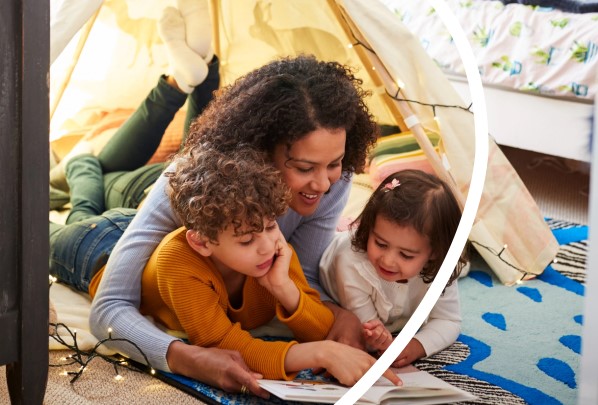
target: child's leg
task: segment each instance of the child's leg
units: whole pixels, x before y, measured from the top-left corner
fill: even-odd
[[[167,128],[177,111],[182,107],[185,102],[187,95],[177,90],[168,84],[164,76],[159,79],[157,86],[149,94],[133,114],[117,131],[99,154],[98,158],[105,173],[133,170],[145,165],[157,149]]]
[[[219,67],[219,60],[215,55],[212,60],[208,65],[208,74],[205,80],[195,88],[188,98],[188,104],[184,129],[184,135],[181,147],[183,146],[188,132],[189,126],[194,119],[201,113],[212,99],[214,93],[219,87],[220,80]]]
[[[91,217],[83,221],[64,226],[50,223],[50,274],[80,291],[88,292],[89,284],[93,277],[106,263],[114,247],[135,215],[135,210],[118,209],[105,212],[103,215]]]
[[[78,222],[87,218],[98,215],[104,212],[104,197],[102,169],[97,158],[90,154],[83,154],[73,158],[66,164],[66,179],[70,189],[72,208],[70,213],[66,220],[67,224]]]
[[[121,207],[126,208],[137,208],[146,195],[146,190],[158,179],[165,167],[161,162],[156,164],[146,165],[136,170],[128,172],[115,172],[104,175],[104,185],[105,207],[109,209]]]

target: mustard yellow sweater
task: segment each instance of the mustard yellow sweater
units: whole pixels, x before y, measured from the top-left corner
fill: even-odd
[[[154,320],[173,330],[184,331],[192,344],[204,347],[215,347],[239,351],[248,366],[268,379],[289,379],[293,377],[284,372],[284,362],[287,350],[297,342],[274,342],[253,338],[247,331],[269,322],[275,315],[292,330],[297,341],[312,341],[325,339],[334,320],[332,312],[322,304],[317,291],[309,287],[294,250],[290,265],[289,275],[300,291],[300,302],[294,314],[288,314],[272,295],[252,277],[247,277],[243,289],[243,301],[238,309],[231,307],[223,280],[211,261],[195,252],[188,244],[185,237],[186,228],[179,228],[164,239],[149,260],[142,277],[141,313],[152,316]]]

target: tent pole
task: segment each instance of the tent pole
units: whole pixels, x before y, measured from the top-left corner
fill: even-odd
[[[220,58],[222,58],[221,52],[220,34],[219,19],[221,11],[220,12],[219,4],[220,4],[219,0],[210,0],[210,4],[209,2],[211,12],[212,26],[213,39],[214,53]]]
[[[99,7],[86,24],[82,31],[70,65],[66,75],[54,98],[50,111],[50,121],[51,121],[67,86],[70,81],[72,74],[78,62],[81,53],[91,30],[100,11],[102,6]]]
[[[389,97],[386,97],[387,104],[390,108],[391,112],[399,124],[402,131],[411,131],[431,165],[437,175],[451,187],[461,208],[464,207],[465,199],[464,195],[458,188],[455,181],[442,163],[440,157],[426,134],[424,129],[409,105],[406,101],[393,100]],[[376,55],[370,52],[366,52],[362,47],[353,47],[364,66],[371,66],[370,75],[377,86],[387,88],[397,87],[397,85],[380,60]],[[354,25],[348,27],[352,20],[346,18],[342,13],[336,0],[328,0],[329,5],[335,14],[339,23],[349,38],[354,37],[356,33],[360,33],[358,28]],[[406,121],[411,122],[408,126]]]
[[[335,0],[328,0],[329,7],[334,14],[339,24],[342,28],[349,39],[353,38],[353,31],[347,26],[350,22],[344,17],[340,10],[340,8]],[[392,116],[394,116],[401,131],[404,132],[409,130],[403,120],[403,118],[396,106],[388,97],[384,97],[383,99]],[[365,51],[362,47],[355,47],[351,48],[356,52],[363,65],[367,68],[371,65]],[[374,73],[368,72],[374,83],[377,88],[381,88],[385,87],[384,83],[380,80],[379,76]]]

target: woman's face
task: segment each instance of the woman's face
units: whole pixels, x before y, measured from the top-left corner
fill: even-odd
[[[301,216],[308,216],[313,214],[319,205],[321,198],[329,189],[332,184],[339,180],[342,174],[342,161],[345,152],[346,132],[344,128],[331,130],[319,128],[296,141],[288,149],[286,145],[277,145],[274,151],[273,162],[276,168],[281,172],[285,182],[291,190],[293,196],[289,206]]]

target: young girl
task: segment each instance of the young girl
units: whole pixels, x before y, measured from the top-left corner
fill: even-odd
[[[168,330],[185,332],[191,344],[203,347],[238,351],[250,369],[269,379],[291,379],[296,372],[308,368],[324,368],[342,383],[352,386],[371,366],[376,360],[361,350],[325,339],[334,321],[333,313],[321,302],[318,292],[309,286],[293,249],[286,242],[275,220],[287,210],[291,194],[281,178],[279,171],[264,161],[263,154],[247,149],[224,154],[211,149],[195,150],[194,154],[177,158],[176,171],[167,173],[170,178],[172,206],[185,225],[167,235],[152,254],[142,274],[140,311]],[[116,242],[132,218],[131,212],[115,209],[100,215],[88,202],[102,198],[101,169],[97,163],[94,187],[80,187],[82,173],[90,183],[89,168],[94,156],[82,155],[67,164],[67,180],[70,186],[77,220],[71,215],[66,226],[51,226],[51,246],[50,273],[94,297],[103,276],[104,266]],[[252,337],[248,331],[269,322],[274,316],[291,329],[296,341],[265,341]],[[391,381],[398,382],[398,378],[389,370],[386,374]],[[251,387],[245,386],[240,392],[245,392]]]
[[[392,342],[392,334],[400,331],[417,307],[438,272],[451,243],[461,217],[461,212],[457,201],[448,185],[438,178],[419,170],[404,170],[388,176],[373,193],[359,217],[353,222],[351,231],[339,233],[325,252],[320,263],[320,280],[327,292],[343,307],[355,313],[363,324],[363,331],[369,350],[384,352]],[[442,296],[432,310],[427,321],[409,343],[392,365],[399,367],[404,366],[416,360],[436,353],[452,344],[459,335],[461,319],[457,286],[453,284],[466,260],[462,256]]]

